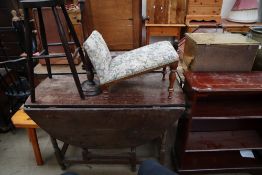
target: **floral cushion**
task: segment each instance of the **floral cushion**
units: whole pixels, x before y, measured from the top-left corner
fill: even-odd
[[[127,52],[112,59],[107,55],[111,55],[110,54],[101,35],[97,31],[93,32],[84,44],[84,48],[85,48],[98,75],[101,85],[109,83],[116,80],[129,77],[146,71],[155,69],[172,63],[178,61],[179,56],[173,47],[170,42],[166,41],[159,42],[149,45]],[[100,42],[103,46],[98,46]],[[105,53],[104,50],[108,51],[108,53]],[[95,42],[95,44],[92,43]],[[94,48],[97,47],[97,49]]]
[[[163,41],[159,42],[139,48],[125,53],[114,58],[112,60],[110,64],[108,76],[106,78],[105,82],[100,82],[103,83],[108,83],[117,79],[119,79],[134,75],[143,72],[157,68],[167,65],[176,61],[178,61],[178,56],[175,50],[169,41]]]
[[[104,82],[107,77],[104,76],[107,76],[109,70],[109,66],[112,59],[111,55],[106,43],[100,33],[96,31],[93,31],[92,33],[85,42],[84,44],[84,48],[86,51],[92,63],[101,82]]]

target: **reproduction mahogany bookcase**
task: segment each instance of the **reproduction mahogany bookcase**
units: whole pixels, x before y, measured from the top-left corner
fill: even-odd
[[[187,112],[188,114],[179,120],[177,137],[174,149],[175,164],[178,171],[182,174],[221,172],[246,172],[256,174],[261,174],[262,170],[262,129],[261,125],[262,121],[262,72],[236,73],[215,73],[185,72],[185,83],[183,89],[186,94],[189,108]],[[253,153],[253,158],[241,156],[240,151],[248,151]]]

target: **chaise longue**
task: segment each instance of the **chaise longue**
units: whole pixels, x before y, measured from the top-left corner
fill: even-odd
[[[109,86],[113,83],[136,76],[167,66],[171,67],[170,68],[169,83],[169,98],[172,98],[173,94],[173,89],[176,76],[175,72],[178,64],[178,59],[179,57],[177,53],[170,42],[166,41],[159,42],[135,49],[131,51],[126,52],[123,54],[116,57],[112,58],[109,50],[106,43],[103,38],[101,34],[97,31],[93,31],[92,33],[84,43],[84,47],[85,51],[91,62],[99,80],[99,85],[102,91],[108,91]]]

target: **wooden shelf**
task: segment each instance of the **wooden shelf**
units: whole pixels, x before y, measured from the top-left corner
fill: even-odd
[[[258,158],[242,158],[239,151],[221,151],[219,152],[205,152],[185,153],[185,157],[181,165],[183,166],[177,168],[180,173],[192,172],[196,173],[199,172],[203,173],[208,172],[206,173],[215,172],[217,173],[222,172],[250,172],[259,170],[260,172],[262,169],[261,165],[262,163],[262,159]]]
[[[205,173],[222,173],[237,172],[254,173],[260,175],[262,174],[262,131],[261,127],[262,115],[261,101],[262,93],[262,88],[261,84],[262,80],[259,72],[243,73],[197,73],[188,71],[185,75],[185,83],[184,87],[190,106],[187,117],[180,119],[178,124],[177,139],[175,145],[175,161],[177,170],[180,174]],[[241,150],[251,150],[254,154],[255,158],[243,158],[240,153]]]
[[[254,130],[248,130],[246,131],[242,130],[240,131],[230,131],[208,132],[190,132],[188,141],[185,152],[203,152],[220,151],[241,150],[246,150],[261,149],[262,151],[262,139],[258,132]]]
[[[215,116],[213,117],[226,116],[231,117],[240,116],[261,116],[262,112],[262,108],[261,107],[262,103],[261,100],[257,99],[246,98],[245,97],[246,101],[240,99],[235,96],[234,98],[233,96],[231,100],[228,96],[228,98],[225,97],[220,99],[214,100],[209,100],[201,99],[201,101],[197,101],[197,108],[194,108],[193,114],[194,116],[203,117],[210,116],[208,117]],[[261,97],[261,95],[257,95],[257,97]],[[250,103],[246,103],[247,100]]]
[[[238,116],[240,117],[234,116],[223,116],[213,117],[215,116],[209,117],[195,117],[195,115],[192,119],[190,131],[193,132],[206,132],[219,131],[248,130],[261,130],[261,124],[262,116]]]

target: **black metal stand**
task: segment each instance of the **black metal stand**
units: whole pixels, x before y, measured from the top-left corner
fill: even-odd
[[[90,81],[91,80],[88,80],[84,81],[81,85],[81,86],[85,96],[94,96],[98,95],[102,93],[102,91],[98,85],[99,84],[96,80]]]
[[[95,78],[93,70],[93,66],[90,59],[89,60],[88,55],[85,51],[86,61],[88,62],[84,65],[86,65],[85,69],[87,70],[87,80],[82,83],[81,85],[85,95],[88,96],[94,96],[98,95],[102,93],[102,91],[98,85],[99,83]]]

